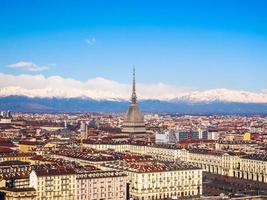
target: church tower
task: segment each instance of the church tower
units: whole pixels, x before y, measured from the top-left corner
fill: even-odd
[[[144,120],[144,116],[139,108],[137,104],[136,86],[135,75],[135,68],[133,68],[133,79],[132,88],[131,103],[127,112],[125,116],[122,128],[122,133],[130,136],[134,138],[144,136],[146,133],[145,123]]]

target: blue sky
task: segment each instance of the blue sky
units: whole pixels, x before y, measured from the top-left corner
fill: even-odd
[[[83,81],[97,77],[102,77],[124,83],[129,83],[132,66],[136,66],[138,83],[156,83],[161,82],[172,85],[201,89],[222,88],[256,91],[267,89],[267,1],[263,0],[215,0],[153,1],[119,1],[37,0],[0,0],[0,72],[6,74],[42,74],[47,77],[54,75]],[[7,67],[22,61],[33,63],[37,66],[46,66],[49,70],[37,71],[31,71],[14,67]]]

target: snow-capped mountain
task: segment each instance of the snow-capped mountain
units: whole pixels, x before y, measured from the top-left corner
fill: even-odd
[[[174,101],[185,101],[194,103],[201,102],[212,102],[216,101],[223,102],[227,102],[248,103],[267,103],[267,93],[259,93],[244,91],[230,90],[222,88],[223,89],[215,89],[203,91],[195,91],[181,96],[174,99]]]
[[[72,88],[70,88],[66,90],[59,88],[54,88],[34,89],[27,89],[20,87],[6,87],[4,88],[0,88],[0,97],[17,96],[23,96],[31,98],[76,98],[87,99],[102,100],[121,101],[125,99],[118,97],[114,96],[114,98],[110,97],[112,96],[112,92],[108,95],[106,95],[100,92],[88,91],[84,92],[80,90],[76,90]]]
[[[8,96],[6,97],[0,97],[0,110],[22,111],[25,112],[124,112],[128,109],[129,103],[128,101],[123,101],[97,100],[85,98],[36,98],[31,98],[23,96]],[[148,100],[139,100],[138,104],[143,112],[156,112],[165,113],[188,114],[204,115],[217,114],[238,114],[253,115],[258,114],[267,115],[267,104],[257,103],[243,103],[221,102],[216,101],[212,102],[204,102],[193,103],[182,101],[170,101]]]
[[[0,109],[37,112],[87,112],[98,111],[105,112],[114,111],[125,112],[128,107],[132,88],[131,84],[127,84],[105,79],[100,77],[83,81],[57,76],[46,77],[42,75],[16,75],[0,74]],[[223,89],[197,90],[190,88],[173,86],[162,83],[155,84],[136,84],[138,100],[141,109],[146,112],[163,112],[188,114],[267,114],[267,92],[254,92]]]
[[[150,98],[144,95],[140,95],[140,100],[148,100],[150,99],[163,101],[178,102],[182,101],[184,102],[195,103],[202,102],[200,103],[221,102],[249,103],[267,103],[267,93],[259,92],[260,93],[253,92],[232,90],[221,88],[223,89],[214,89],[202,91],[182,92],[179,94],[175,94],[177,96],[173,98],[174,94],[170,94],[167,98],[153,96]],[[5,87],[0,89],[0,97],[17,96],[24,96],[32,98],[38,97],[39,98],[75,98],[90,99],[99,100],[122,101],[128,101],[130,94],[127,95],[123,94],[119,96],[117,92],[97,90],[77,90],[74,88],[70,88],[66,90],[59,88],[26,89],[21,87]],[[144,90],[139,93],[143,94]]]
[[[52,76],[46,77],[42,75],[13,75],[0,73],[0,97],[17,96],[24,96],[32,98],[38,97],[39,98],[77,98],[98,100],[125,101],[129,101],[132,88],[131,84],[122,83],[100,77],[95,78],[82,81],[70,78],[66,78],[59,76]],[[226,102],[253,103],[267,103],[267,92],[255,92],[232,90],[220,88],[222,89],[197,90],[192,88],[182,87],[160,83],[153,84],[136,84],[138,99],[141,100],[156,100],[174,102],[180,101],[193,103],[202,102],[215,102],[213,101]]]

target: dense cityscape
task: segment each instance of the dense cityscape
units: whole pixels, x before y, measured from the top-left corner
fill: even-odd
[[[267,10],[267,0],[94,0],[0,0],[0,200],[267,200]]]
[[[183,116],[142,113],[138,106],[134,70],[133,77],[131,102],[127,113],[78,113],[62,114],[28,113],[1,111],[0,124],[0,150],[1,198],[9,200],[14,199],[40,199],[100,200],[104,199],[121,200],[192,199],[264,199],[264,195],[267,195],[267,117],[255,116]]]

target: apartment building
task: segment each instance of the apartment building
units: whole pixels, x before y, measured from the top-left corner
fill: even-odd
[[[101,150],[112,149],[115,151],[123,152],[126,151],[134,153],[138,153],[150,155],[156,158],[165,160],[174,161],[186,161],[194,165],[194,166],[202,168],[204,171],[216,174],[235,177],[242,178],[250,180],[258,181],[267,183],[267,154],[247,154],[239,152],[237,153],[222,151],[223,150],[218,151],[214,150],[215,151],[196,149],[188,149],[190,150],[175,148],[175,147],[163,145],[164,146],[148,146],[144,145],[124,144],[92,144],[85,144],[89,147]]]
[[[240,160],[240,162],[238,166],[235,170],[234,176],[239,178],[263,182],[267,183],[267,154],[253,154],[242,157]]]
[[[0,199],[9,200],[36,200],[36,192],[34,188],[0,188]]]
[[[114,162],[103,165],[108,168],[115,169],[119,169],[125,171],[127,174],[130,197],[134,200],[149,200],[169,198],[189,197],[198,196],[202,194],[202,170],[191,165],[183,162],[178,163],[172,162],[134,162],[118,161],[114,161]]]
[[[46,168],[48,169],[33,170],[30,175],[30,187],[34,188],[36,191],[37,196],[36,199],[39,200],[75,200],[77,196],[76,189],[76,173],[73,169],[67,168],[56,168],[52,169]]]
[[[96,171],[94,172],[93,172],[77,174],[77,200],[89,200],[87,199],[94,200],[125,200],[126,198],[126,190],[127,176],[125,173],[117,171]]]

